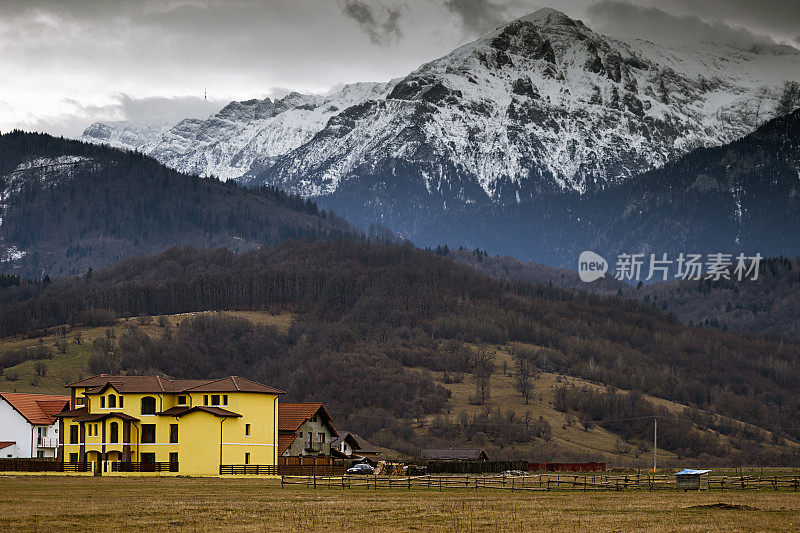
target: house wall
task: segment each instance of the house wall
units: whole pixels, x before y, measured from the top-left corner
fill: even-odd
[[[283,455],[288,456],[317,455],[317,454],[306,450],[309,440],[309,433],[311,433],[311,442],[315,445],[319,442],[318,437],[319,433],[324,433],[325,437],[325,442],[319,446],[320,453],[324,455],[330,455],[330,444],[335,438],[332,434],[329,427],[318,418],[315,422],[307,420],[303,423],[297,431],[297,433],[302,433],[302,438],[299,437],[295,439]]]
[[[353,451],[353,450],[349,443],[345,440],[343,440],[339,445],[339,451],[347,455],[352,455]]]
[[[12,444],[0,450],[0,458],[18,458],[17,446],[16,444]]]
[[[0,397],[0,441],[13,441],[17,443],[14,457],[21,458],[29,458],[36,456],[34,447],[32,427],[25,418],[17,411],[4,399]],[[3,457],[7,456],[6,452]]]

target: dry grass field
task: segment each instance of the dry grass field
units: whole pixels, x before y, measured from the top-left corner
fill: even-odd
[[[796,531],[800,525],[800,493],[776,492],[727,493],[639,492],[582,492],[514,493],[454,489],[442,491],[342,489],[281,488],[276,480],[236,479],[8,477],[0,477],[0,531],[101,530],[265,531],[440,531],[445,532],[500,531],[626,531],[637,529],[652,531]]]

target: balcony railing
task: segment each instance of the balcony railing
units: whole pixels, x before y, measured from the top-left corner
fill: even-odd
[[[37,446],[41,448],[58,448],[58,438],[52,437],[37,437]]]
[[[306,452],[316,453],[328,455],[330,454],[330,443],[327,443],[315,441],[306,441],[304,448]]]
[[[177,473],[179,470],[179,462],[124,462],[116,461],[111,464],[112,468],[112,472],[173,472]]]

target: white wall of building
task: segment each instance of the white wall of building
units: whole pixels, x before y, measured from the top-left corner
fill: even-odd
[[[36,450],[32,428],[28,421],[4,399],[0,397],[0,441],[13,441],[17,443],[15,457],[26,458],[36,457]]]
[[[17,458],[18,456],[17,448],[16,444],[12,444],[0,450],[0,458]]]

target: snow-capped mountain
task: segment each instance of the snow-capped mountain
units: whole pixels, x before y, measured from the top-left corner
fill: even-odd
[[[128,135],[132,146],[181,171],[237,179],[253,184],[267,183],[316,199],[362,226],[377,221],[404,235],[411,235],[452,205],[506,205],[524,203],[546,192],[591,192],[660,166],[694,149],[730,143],[800,104],[800,52],[787,48],[746,51],[712,44],[667,47],[640,40],[615,39],[597,34],[582,23],[550,8],[514,21],[481,38],[423,66],[403,78],[386,83],[349,85],[328,96],[291,94],[281,99],[234,102],[207,120],[186,120],[165,131]],[[94,125],[85,131],[84,139],[99,142],[126,137],[106,131],[114,125]]]

